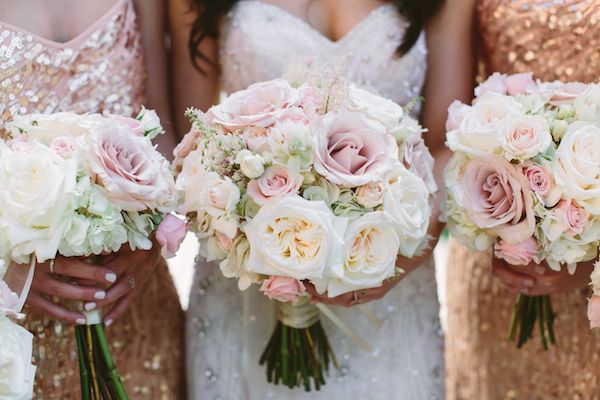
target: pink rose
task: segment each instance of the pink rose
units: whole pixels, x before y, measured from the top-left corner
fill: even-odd
[[[471,106],[465,104],[455,99],[451,104],[448,109],[448,115],[445,127],[447,131],[457,130],[465,115],[471,110]]]
[[[331,183],[345,187],[355,187],[383,179],[385,175],[391,171],[398,161],[397,157],[398,151],[395,139],[388,133],[383,125],[367,118],[364,114],[357,112],[349,112],[335,113],[331,112],[324,116],[317,127],[315,134],[315,153],[314,167],[317,172]]]
[[[553,210],[554,214],[558,219],[564,228],[564,232],[573,235],[580,234],[584,232],[587,226],[589,218],[588,212],[572,200],[561,200]]]
[[[207,115],[211,123],[220,124],[229,129],[235,129],[250,126],[267,127],[273,124],[285,113],[292,107],[296,105],[299,99],[298,90],[291,87],[287,81],[280,79],[269,81],[256,83],[243,90],[239,91],[233,94],[224,100],[218,105],[213,107],[208,111]]]
[[[263,150],[263,146],[268,143],[269,137],[269,132],[268,128],[251,126],[243,129],[242,133],[242,137],[243,137],[249,150],[255,152],[259,152]]]
[[[297,193],[301,186],[304,177],[299,173],[290,171],[286,168],[281,166],[270,166],[259,179],[252,180],[248,183],[247,192],[256,204],[261,205],[265,204],[269,199],[281,197]]]
[[[156,239],[162,247],[161,255],[165,258],[170,258],[174,256],[185,237],[187,232],[186,222],[171,214],[167,214],[160,223],[155,234]]]
[[[133,133],[139,136],[143,136],[144,134],[144,129],[143,124],[139,120],[132,118],[119,115],[111,115],[112,118],[117,121],[127,126],[131,129]]]
[[[18,295],[12,291],[4,280],[0,279],[0,312],[4,313],[10,316],[16,316],[20,310],[16,310],[19,300]]]
[[[73,155],[75,151],[76,147],[76,141],[74,137],[68,136],[58,136],[51,140],[49,147],[56,154],[62,158],[67,158]]]
[[[87,156],[91,170],[96,176],[97,183],[104,187],[110,200],[117,204],[125,211],[141,211],[149,209],[156,209],[163,212],[170,212],[176,202],[176,194],[174,180],[170,172],[168,163],[146,137],[132,135],[128,127],[114,121],[110,121],[101,125],[93,132],[89,149]]]
[[[300,296],[304,295],[306,292],[304,284],[300,281],[294,278],[278,276],[273,276],[264,281],[260,289],[268,298],[282,302],[287,302],[296,300]]]
[[[368,184],[361,186],[357,189],[355,195],[357,203],[362,206],[368,208],[373,208],[378,206],[382,204],[384,199],[385,193],[385,187],[383,183],[379,182],[373,182]]]
[[[280,122],[287,121],[291,121],[297,123],[301,123],[305,125],[309,125],[310,121],[306,113],[303,108],[298,107],[294,107],[289,110],[284,114],[280,120]]]
[[[512,265],[527,265],[533,261],[540,262],[537,256],[538,250],[538,244],[535,238],[531,237],[522,242],[511,244],[503,240],[500,241],[494,245],[494,253],[496,258],[503,259]]]
[[[306,86],[299,89],[300,93],[300,105],[308,115],[312,115],[314,116],[323,105],[322,97],[317,88],[310,86]]]
[[[491,75],[483,82],[475,88],[475,96],[479,97],[487,92],[491,92],[500,94],[504,95],[507,93],[507,89],[505,79],[506,79],[506,75],[496,72]]]
[[[528,164],[523,167],[523,172],[528,181],[530,189],[535,192],[543,196],[547,196],[551,193],[555,186],[554,181],[549,171],[545,167],[537,165],[532,164]]]
[[[479,227],[496,234],[509,243],[518,243],[524,241],[533,235],[535,227],[535,219],[533,209],[533,195],[529,188],[524,175],[520,172],[520,168],[496,157],[490,156],[484,159],[480,158],[470,161],[466,166],[463,178],[463,184],[465,207],[472,221]]]
[[[524,160],[535,156],[546,151],[552,145],[552,138],[549,125],[545,118],[538,116],[526,115],[512,118],[504,122],[500,138],[500,142],[505,153],[504,155],[507,160]]]
[[[504,81],[507,91],[509,95],[513,96],[517,94],[524,94],[532,91],[537,87],[532,77],[532,73],[520,73],[507,76]]]
[[[419,177],[424,181],[429,193],[433,193],[437,191],[437,185],[433,174],[434,160],[429,151],[424,141],[420,135],[410,135],[405,139],[404,146],[404,162],[408,169]]]
[[[549,99],[549,105],[558,106],[565,104],[572,104],[578,96],[586,90],[589,85],[578,82],[573,82],[565,83],[558,81],[541,84],[539,90],[541,94],[547,96]]]
[[[173,154],[176,158],[181,159],[186,157],[193,151],[198,140],[201,134],[199,130],[194,126],[192,126],[191,130],[185,135],[181,141],[176,147],[173,152]]]
[[[588,318],[590,322],[590,328],[592,329],[600,327],[600,296],[592,296],[588,302],[587,312]]]

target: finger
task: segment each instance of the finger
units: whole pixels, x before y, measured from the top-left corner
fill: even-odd
[[[42,315],[46,315],[74,324],[80,325],[85,324],[86,320],[85,316],[81,313],[70,311],[48,300],[39,294],[37,293],[30,293],[27,302],[28,306],[37,313]]]
[[[43,284],[39,283],[34,285],[38,291],[52,296],[56,296],[65,299],[88,301],[95,301],[104,299],[106,296],[106,291],[102,289],[81,286],[56,280],[56,279],[51,278],[43,281]]]
[[[120,299],[128,294],[133,290],[132,286],[128,277],[120,279],[117,283],[110,287],[106,293],[106,296],[102,299],[84,304],[84,308],[88,311],[101,307],[114,302]]]
[[[504,286],[511,292],[515,294],[526,294],[528,295],[531,289],[529,288],[525,288],[508,284],[508,283],[503,282]]]
[[[112,325],[113,321],[120,317],[128,308],[134,299],[134,292],[130,292],[125,296],[118,301],[115,305],[107,314],[104,320],[104,324],[108,327]]]
[[[535,283],[535,279],[529,275],[523,274],[510,269],[503,265],[494,264],[492,268],[492,274],[503,281],[506,284],[517,287],[522,288],[532,287]]]
[[[54,270],[55,273],[61,275],[75,278],[79,278],[98,283],[103,283],[103,284],[116,282],[117,276],[113,271],[107,268],[83,262],[76,259],[63,258],[55,263]]]

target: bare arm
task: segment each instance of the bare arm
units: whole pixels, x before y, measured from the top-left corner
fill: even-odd
[[[440,206],[443,195],[443,170],[452,153],[445,147],[445,124],[448,106],[455,100],[469,102],[472,98],[475,73],[475,61],[473,40],[475,0],[446,0],[444,7],[436,17],[432,20],[427,29],[428,63],[427,81],[424,90],[425,101],[422,117],[423,125],[430,131],[424,137],[435,160],[435,174],[440,190],[438,194],[431,223],[430,234],[436,238],[444,227],[439,221],[439,214]]]
[[[178,133],[181,138],[188,131],[190,124],[183,114],[186,108],[193,107],[205,110],[219,101],[219,70],[215,67],[218,63],[218,48],[216,40],[208,38],[201,43],[200,50],[215,63],[212,65],[202,62],[203,73],[196,69],[191,60],[188,48],[188,42],[192,25],[197,16],[190,8],[189,0],[168,0],[169,23],[172,42],[172,78],[175,113],[175,119]]]
[[[157,138],[158,147],[165,156],[172,158],[172,153],[177,141],[171,110],[169,106],[168,79],[167,54],[165,39],[166,30],[165,23],[165,5],[164,0],[136,0],[135,4],[142,35],[142,43],[145,54],[145,62],[148,75],[146,89],[147,107],[155,109],[159,115],[166,133]]]

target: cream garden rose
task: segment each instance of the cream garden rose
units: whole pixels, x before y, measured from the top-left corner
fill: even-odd
[[[557,184],[583,207],[592,214],[600,214],[600,126],[585,122],[576,122],[570,125],[557,150],[554,162],[554,170]]]
[[[321,279],[328,273],[328,269],[338,268],[341,261],[340,251],[343,244],[343,237],[347,221],[343,218],[336,218],[324,202],[306,200],[295,194],[274,201],[270,201],[263,205],[253,219],[244,227],[250,246],[250,254],[247,267],[250,272],[291,277],[298,279]]]
[[[387,129],[391,130],[398,127],[404,115],[402,107],[392,101],[381,96],[376,95],[366,90],[359,88],[353,84],[349,86],[348,95],[355,109],[363,112],[374,120],[383,124]]]
[[[205,176],[202,182],[203,188],[199,197],[199,203],[211,216],[216,217],[228,214],[232,212],[234,208],[240,200],[240,190],[228,177],[222,178],[215,172],[208,172]]]
[[[543,117],[537,116],[523,115],[516,119],[507,119],[503,125],[500,137],[500,142],[504,152],[504,156],[508,161],[515,160],[524,161],[546,151],[552,145],[552,137],[550,133],[550,127],[547,121]]]

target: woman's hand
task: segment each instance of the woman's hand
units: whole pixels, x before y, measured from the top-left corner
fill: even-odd
[[[80,301],[96,302],[106,298],[107,292],[103,289],[117,280],[117,276],[111,269],[101,266],[88,264],[82,258],[74,258],[58,257],[53,264],[49,262],[36,265],[34,276],[26,304],[36,313],[53,317],[74,324],[85,324],[85,316],[78,312],[71,311],[53,302],[50,297]],[[74,280],[80,280],[94,284],[96,287],[78,285]]]
[[[500,279],[510,290],[516,293],[521,293],[532,296],[539,296],[572,291],[578,289],[583,289],[589,285],[590,277],[593,267],[592,262],[579,263],[574,274],[570,275],[564,266],[560,272],[552,271],[545,263],[541,264],[531,263],[526,266],[514,266],[501,259],[494,258],[492,264],[492,271],[493,275]]]
[[[103,299],[97,300],[92,300],[86,303],[83,307],[88,311],[102,307],[113,305],[105,315],[104,322],[106,326],[110,326],[116,318],[121,316],[150,279],[155,268],[161,259],[160,254],[160,246],[154,242],[152,249],[147,251],[141,250],[132,251],[128,246],[123,246],[119,252],[110,257],[102,266],[113,272],[117,278],[116,282],[106,291],[106,295]]]

